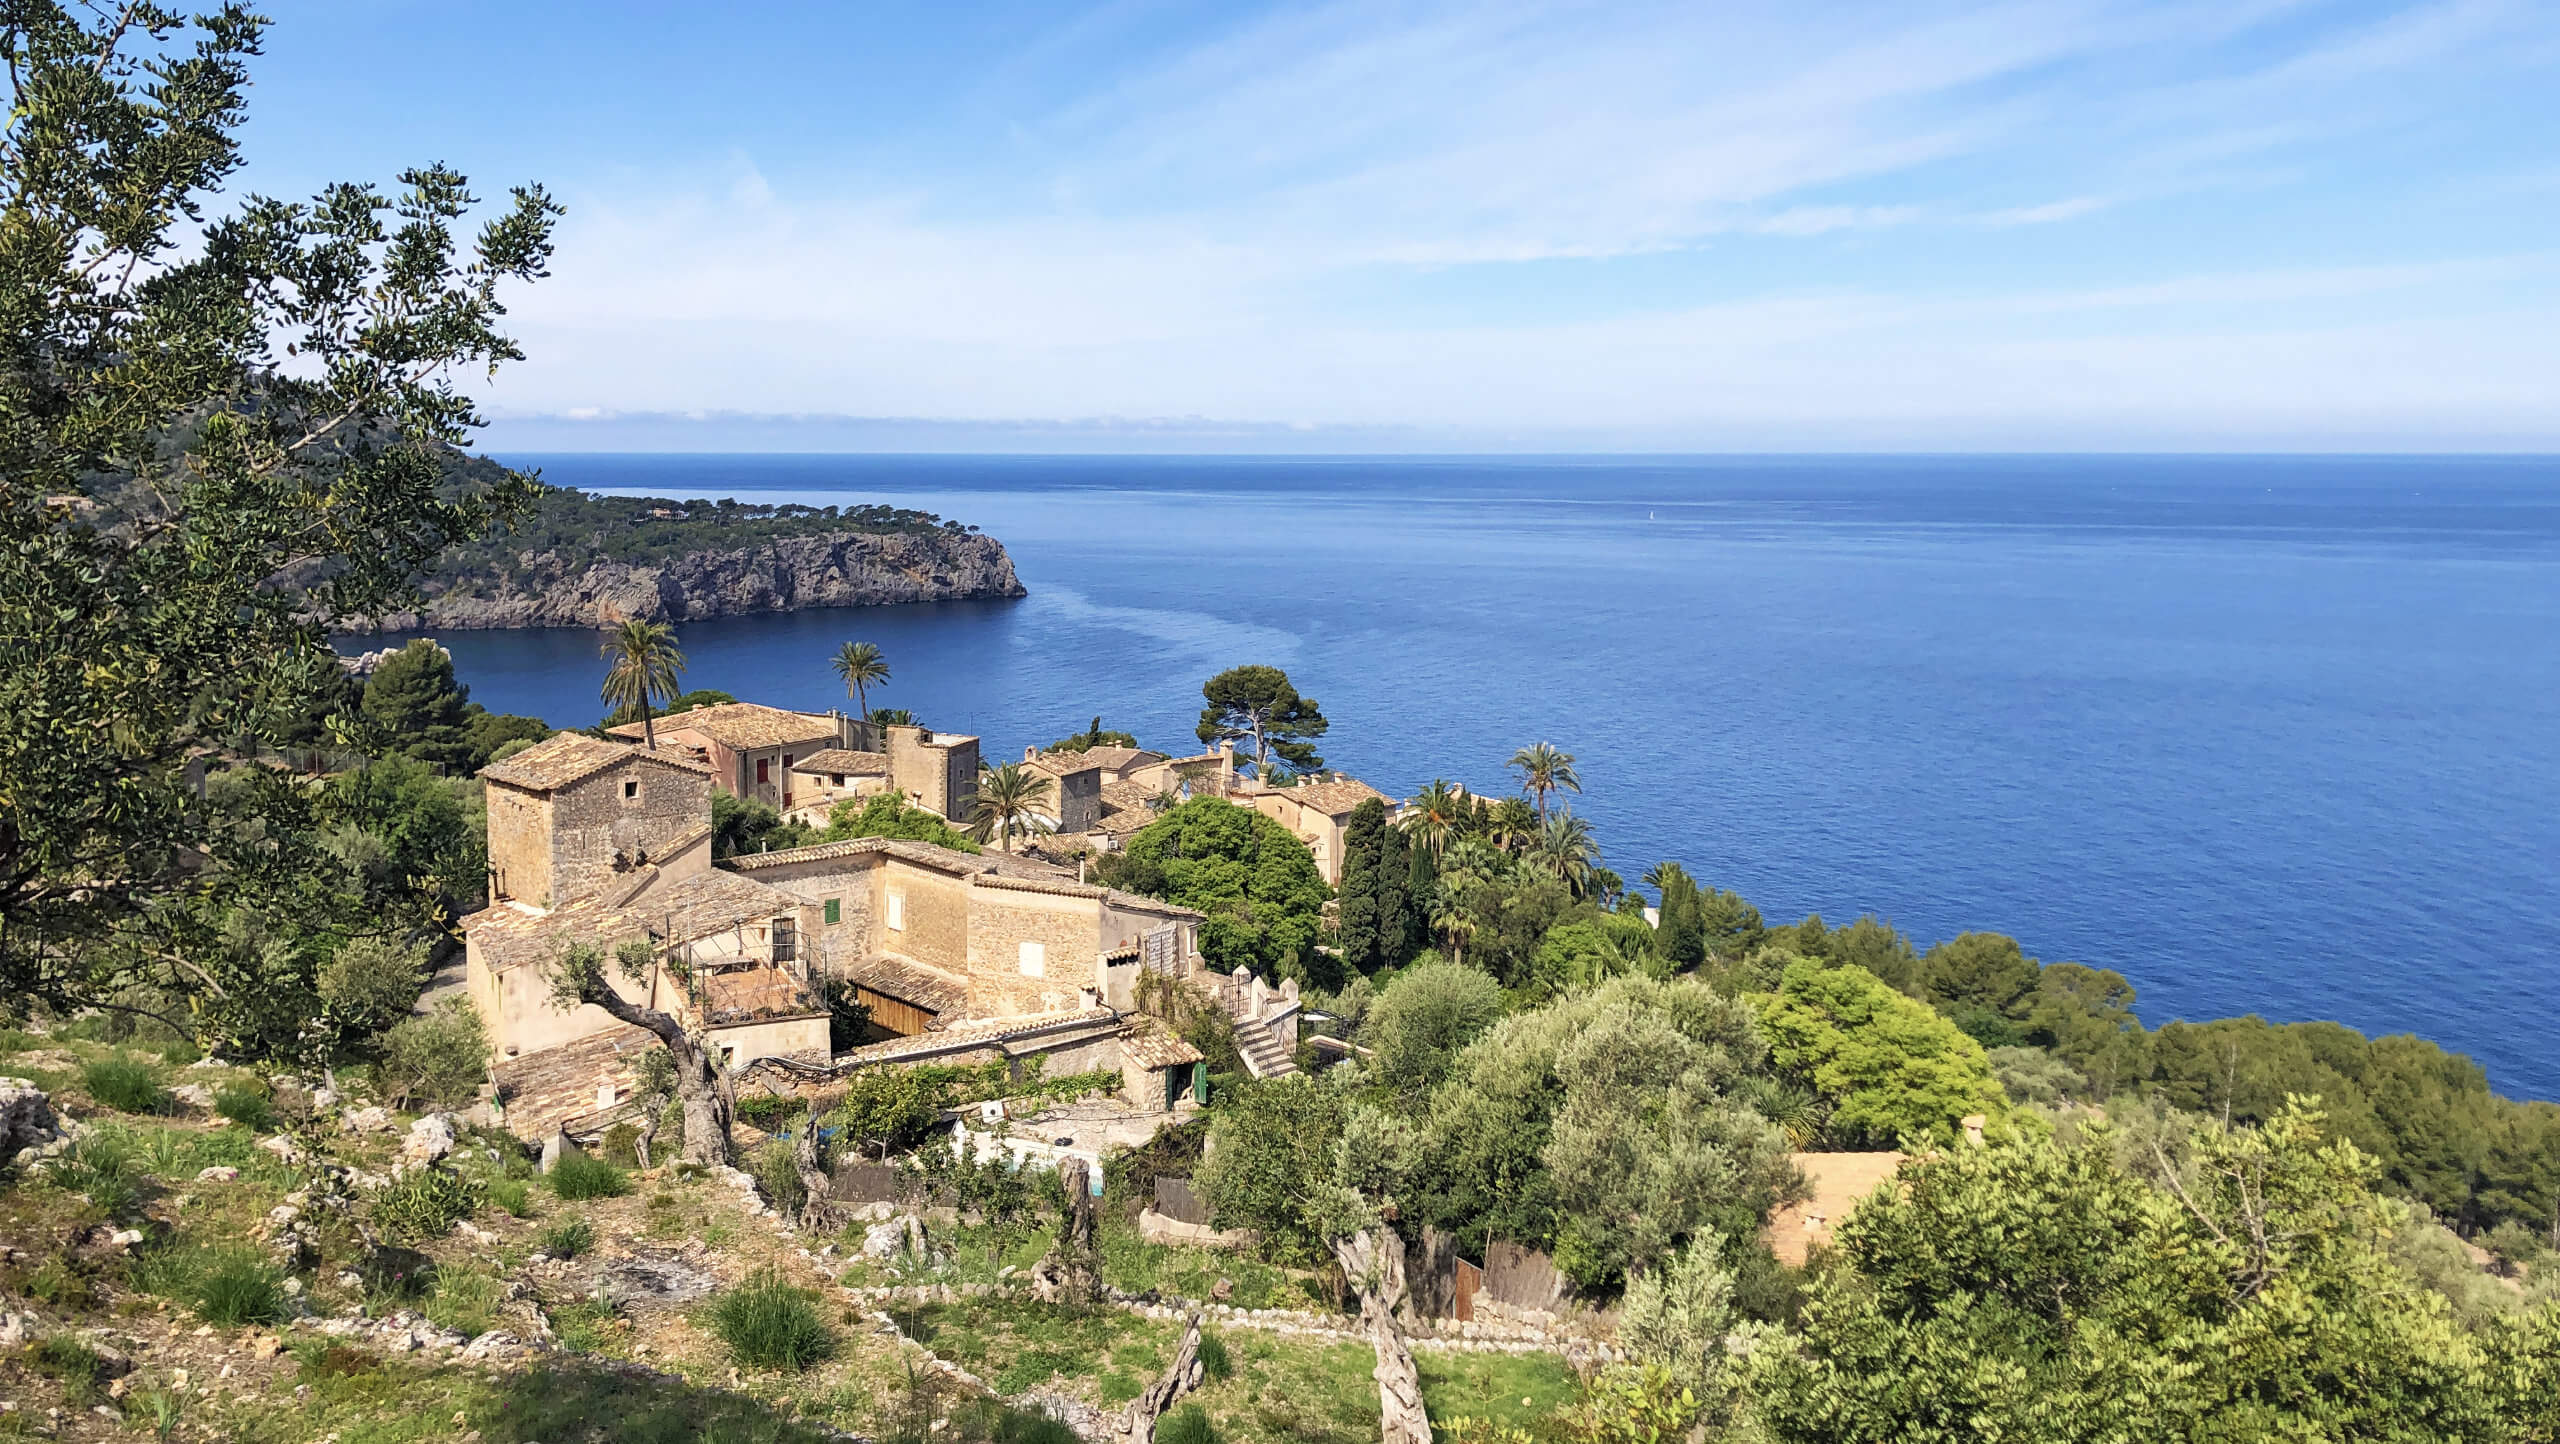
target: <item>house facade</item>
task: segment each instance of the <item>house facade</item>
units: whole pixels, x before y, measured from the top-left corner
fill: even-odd
[[[1399,803],[1357,779],[1335,776],[1302,779],[1292,786],[1270,787],[1247,783],[1230,795],[1232,799],[1278,821],[1309,847],[1323,880],[1330,886],[1340,885],[1344,834],[1351,813],[1371,798],[1385,803],[1392,817]]]

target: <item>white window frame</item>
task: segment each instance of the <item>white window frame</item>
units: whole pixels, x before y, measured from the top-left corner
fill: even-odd
[[[889,931],[904,931],[904,895],[896,891],[890,891],[885,895],[884,919],[885,925]]]
[[[1045,944],[1037,941],[1021,941],[1018,946],[1018,968],[1023,977],[1045,977]]]

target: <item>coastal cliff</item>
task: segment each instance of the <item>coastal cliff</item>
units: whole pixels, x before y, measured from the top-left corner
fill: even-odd
[[[707,547],[649,561],[604,560],[583,549],[527,550],[489,565],[429,577],[422,585],[424,608],[384,615],[377,629],[399,631],[605,625],[628,618],[670,622],[811,608],[1025,596],[1005,547],[993,537],[950,527],[884,532],[842,530],[772,538],[732,548]]]

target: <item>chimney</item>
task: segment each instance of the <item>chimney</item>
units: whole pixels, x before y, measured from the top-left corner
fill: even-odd
[[[1038,749],[1031,745],[1025,745],[1023,762],[1028,763],[1037,759]]]

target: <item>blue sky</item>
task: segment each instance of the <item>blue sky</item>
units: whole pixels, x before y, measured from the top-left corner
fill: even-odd
[[[245,187],[286,195],[442,158],[492,192],[540,179],[569,206],[555,278],[517,297],[514,320],[531,357],[490,388],[491,444],[520,449],[2560,449],[2560,8],[2545,0],[1722,4],[968,5],[695,5],[268,0],[277,22],[254,94]]]

